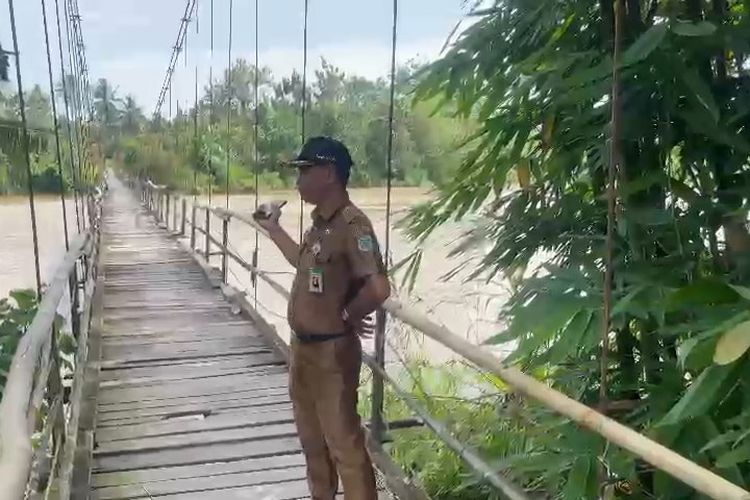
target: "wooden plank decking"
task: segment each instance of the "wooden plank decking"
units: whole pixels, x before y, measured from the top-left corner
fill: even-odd
[[[155,225],[125,188],[115,182],[105,206],[102,271],[104,276],[100,371],[96,410],[95,447],[91,465],[90,498],[100,500],[145,498],[285,500],[308,497],[303,460],[293,422],[284,361],[248,319],[233,313],[231,307],[206,278],[201,268],[180,244]]]

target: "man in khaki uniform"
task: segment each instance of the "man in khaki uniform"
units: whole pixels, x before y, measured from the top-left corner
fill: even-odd
[[[377,500],[375,478],[356,407],[362,354],[359,334],[363,332],[363,320],[386,300],[390,291],[378,244],[370,221],[349,199],[346,189],[352,162],[348,149],[340,142],[326,137],[317,137],[309,140],[292,164],[300,169],[297,184],[302,200],[315,205],[312,225],[306,232],[301,245],[297,244],[279,224],[280,209],[274,208],[261,223],[289,262],[297,268],[288,309],[288,319],[292,330],[290,372],[290,392],[293,403],[295,420],[306,460],[308,481],[313,500],[334,500],[340,475],[346,500]]]

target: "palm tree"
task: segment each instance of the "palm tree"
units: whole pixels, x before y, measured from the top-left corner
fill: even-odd
[[[113,89],[110,83],[104,78],[100,78],[97,83],[93,93],[94,103],[94,109],[95,115],[99,122],[107,129],[115,125],[119,120],[121,113],[119,106],[123,103],[116,95],[116,89]]]
[[[217,92],[215,104],[222,107],[226,107],[229,99],[230,94],[240,115],[244,115],[248,109],[251,109],[254,98],[254,90],[256,74],[257,74],[259,89],[272,84],[272,76],[269,68],[263,67],[259,69],[252,65],[242,58],[238,58],[232,68],[231,79],[231,86],[229,85],[228,80],[230,76],[226,70],[224,73],[224,79],[214,91]]]
[[[128,95],[124,101],[121,117],[121,126],[123,131],[131,134],[139,132],[141,127],[145,120],[145,116],[132,95]]]

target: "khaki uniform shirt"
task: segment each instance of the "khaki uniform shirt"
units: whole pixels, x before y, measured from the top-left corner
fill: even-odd
[[[313,225],[306,231],[301,245],[296,276],[294,281],[288,306],[288,319],[291,329],[296,333],[306,335],[347,333],[341,316],[344,308],[357,294],[368,276],[385,273],[379,246],[370,221],[365,214],[345,198],[339,206],[326,213],[316,208],[312,213]]]

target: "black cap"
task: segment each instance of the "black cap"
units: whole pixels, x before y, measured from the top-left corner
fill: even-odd
[[[332,138],[320,136],[308,139],[295,159],[289,162],[290,165],[298,167],[317,165],[334,164],[337,175],[345,185],[348,181],[353,162],[347,147],[341,142]]]

